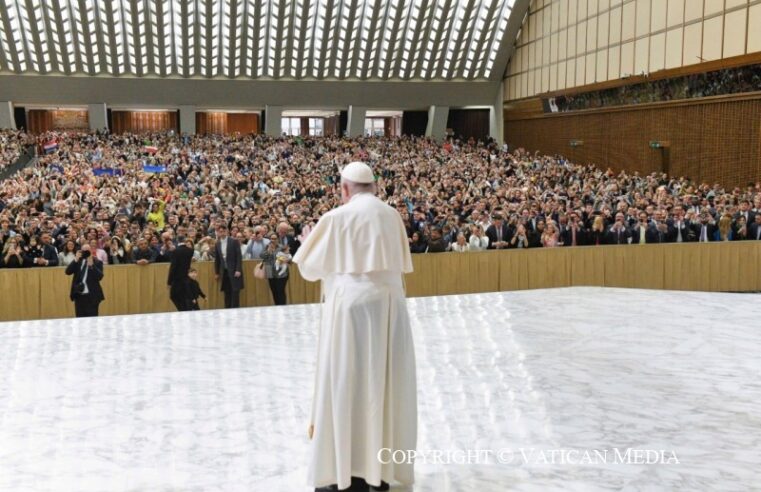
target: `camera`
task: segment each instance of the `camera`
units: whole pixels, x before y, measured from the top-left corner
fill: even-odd
[[[86,259],[90,257],[91,253],[90,251],[82,251],[81,253],[81,257],[84,259]]]

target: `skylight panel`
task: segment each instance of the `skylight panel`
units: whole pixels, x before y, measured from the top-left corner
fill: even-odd
[[[231,7],[230,0],[223,0],[221,4],[221,15],[220,22],[221,22],[219,38],[221,44],[219,48],[221,55],[221,65],[217,73],[226,74],[230,73],[231,64],[230,53],[231,46],[233,45],[232,38],[236,36],[238,32],[231,32],[231,17]]]
[[[503,40],[514,0],[60,0],[0,0],[4,22],[0,29],[0,49],[5,67],[20,72],[48,73],[59,70],[65,73],[158,75],[293,78],[413,78],[484,78],[490,75]]]
[[[27,62],[24,48],[24,41],[17,9],[8,9],[7,13],[10,26],[10,32],[11,42],[14,47],[19,47],[22,49],[17,49],[18,70],[23,72],[27,70]]]
[[[376,72],[376,76],[382,77],[386,70],[391,55],[389,52],[391,41],[394,34],[395,22],[399,14],[400,4],[400,0],[390,0],[387,12],[387,19],[382,34],[381,32],[382,39]]]
[[[499,47],[504,37],[509,19],[512,12],[512,5],[514,4],[514,0],[508,0],[507,4],[503,7],[502,12],[497,25],[497,32],[492,40],[491,45],[488,49],[489,55],[484,72],[485,77],[490,77],[496,58]]]

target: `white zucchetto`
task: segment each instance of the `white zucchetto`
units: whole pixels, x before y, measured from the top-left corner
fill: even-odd
[[[356,161],[350,163],[343,168],[341,172],[341,176],[342,178],[355,183],[362,183],[366,184],[373,183],[375,179],[372,169],[366,164],[362,162]]]

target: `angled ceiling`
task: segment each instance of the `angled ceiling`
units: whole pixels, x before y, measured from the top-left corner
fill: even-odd
[[[205,78],[277,80],[501,80],[506,60],[497,59],[505,55],[506,31],[515,0],[0,0],[0,72],[21,74]]]

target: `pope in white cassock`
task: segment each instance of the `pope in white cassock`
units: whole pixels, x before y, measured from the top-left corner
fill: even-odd
[[[391,481],[410,485],[414,479],[413,463],[395,464],[389,454],[395,450],[415,450],[417,437],[417,408],[415,359],[402,275],[413,270],[405,228],[398,212],[375,196],[374,174],[368,165],[353,161],[341,171],[341,188],[344,205],[325,214],[301,246],[293,259],[305,279],[323,282],[324,300],[319,328],[317,365],[310,431],[312,442],[309,483],[320,490],[387,490]]]

